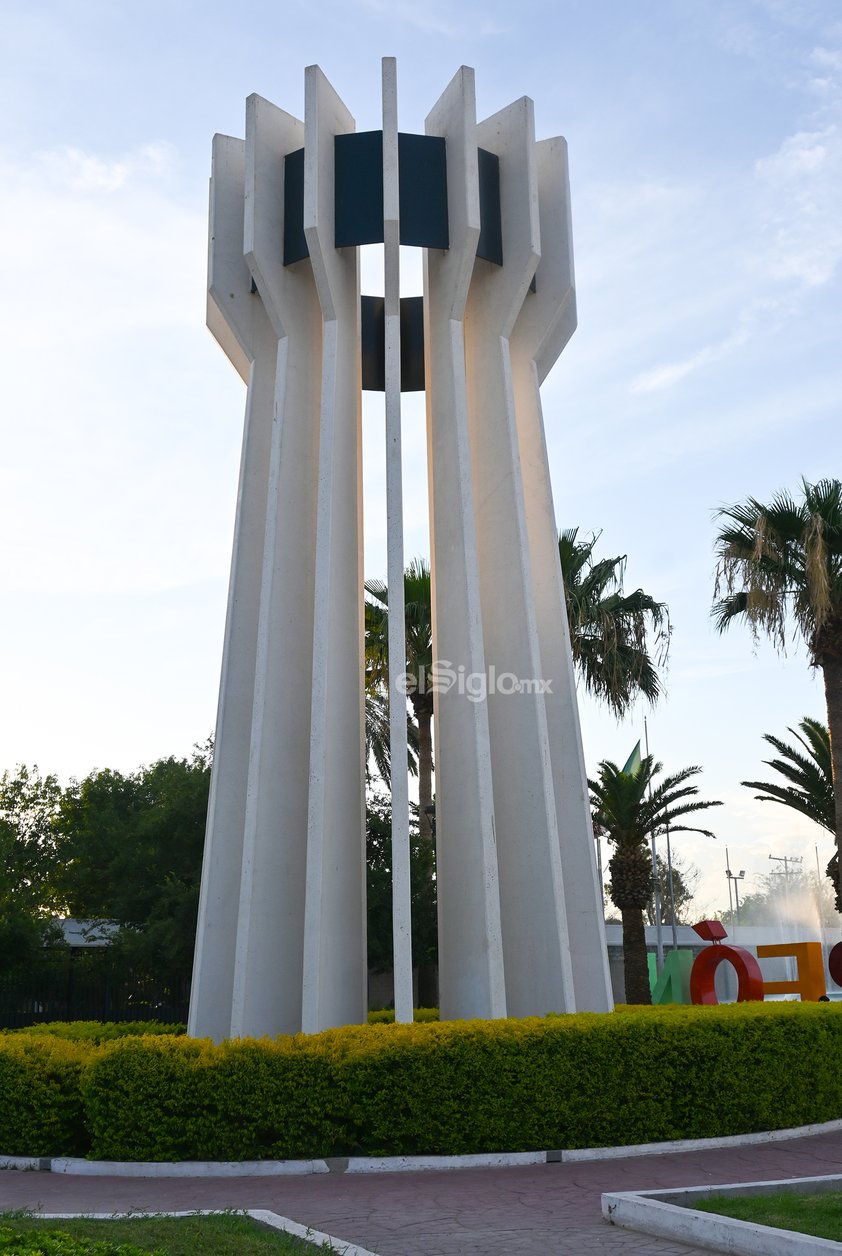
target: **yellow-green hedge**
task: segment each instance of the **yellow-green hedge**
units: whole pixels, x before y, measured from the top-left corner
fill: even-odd
[[[626,1009],[614,1015],[582,1015],[506,1021],[368,1025],[274,1040],[243,1040],[220,1044],[168,1036],[130,1037],[99,1044],[0,1037],[0,1153],[38,1155],[86,1152],[95,1158],[141,1160],[289,1158],[357,1154],[459,1153],[625,1144],[781,1128],[842,1117],[842,1004],[770,1003],[727,1006]],[[30,1115],[20,1129],[14,1114],[25,1097]]]
[[[48,1036],[29,1037],[10,1035],[0,1038],[0,1155],[43,1157],[59,1154],[85,1155],[90,1146],[81,1093],[81,1072],[93,1054],[93,1047],[83,1042],[74,1042]]]

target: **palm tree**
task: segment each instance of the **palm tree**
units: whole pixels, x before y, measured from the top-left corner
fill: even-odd
[[[369,783],[371,778],[370,765],[372,759],[377,772],[386,783],[390,780],[390,743],[388,690],[367,675],[365,690],[365,725],[366,779]],[[417,775],[418,732],[414,721],[408,716],[407,723],[408,753],[408,766],[410,774]]]
[[[405,571],[404,585],[406,639],[406,672],[411,681],[407,686],[409,700],[417,726],[417,750],[419,789],[419,829],[422,838],[432,839],[431,809],[433,804],[432,779],[433,772],[432,735],[433,695],[427,682],[432,666],[432,621],[430,567],[421,558],[413,560]],[[364,583],[368,598],[365,615],[366,641],[366,685],[388,689],[388,589],[383,581],[371,580]]]
[[[640,588],[629,594],[622,592],[626,556],[597,560],[592,555],[597,535],[585,541],[577,541],[578,529],[572,527],[559,535],[559,547],[574,664],[588,692],[606,703],[620,719],[640,695],[654,704],[664,691],[657,668],[666,665],[671,633],[668,609],[665,603],[656,601]],[[650,653],[649,634],[654,634],[653,648]]]
[[[781,653],[785,651],[787,622],[792,618],[795,632],[807,645],[811,665],[821,669],[824,681],[835,806],[834,828],[837,851],[827,871],[836,888],[838,910],[842,910],[838,872],[842,835],[842,481],[825,478],[812,485],[802,478],[800,502],[783,490],[767,505],[752,498],[717,512],[726,521],[715,540],[718,560],[713,615],[720,633],[736,619],[746,620],[756,641],[765,634]]]
[[[802,750],[783,741],[770,734],[764,734],[764,738],[782,757],[763,761],[787,780],[788,785],[758,781],[741,781],[742,786],[765,791],[755,796],[760,800],[777,802],[798,811],[830,832],[835,833],[835,811],[831,764],[830,741],[827,728],[819,721],[806,717],[799,722],[800,733],[792,728],[788,730],[802,746]]]
[[[662,772],[662,764],[647,754],[635,771],[625,772],[611,761],[600,762],[598,780],[589,780],[594,822],[614,846],[609,865],[609,896],[620,911],[623,925],[623,953],[626,1002],[651,1004],[645,936],[644,914],[652,889],[652,868],[649,846],[651,835],[668,824],[671,832],[691,831],[714,837],[710,830],[674,823],[681,817],[722,804],[718,801],[691,801],[698,793],[698,786],[685,783],[702,770],[697,766],[688,767],[654,784],[654,778]]]

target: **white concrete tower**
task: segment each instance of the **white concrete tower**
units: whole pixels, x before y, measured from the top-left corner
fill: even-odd
[[[538,387],[576,327],[564,140],[534,141],[533,103],[524,97],[478,125],[472,71],[463,66],[429,114],[424,137],[398,132],[396,63],[383,60],[383,131],[357,133],[353,119],[317,66],[306,70],[303,123],[255,95],[247,101],[246,141],[216,136],[211,183],[208,325],[249,387],[188,1032],[215,1038],[310,1031],[365,1019],[366,1003],[362,565],[361,386],[385,393],[396,1011],[399,1021],[412,1018],[405,698],[396,681],[404,663],[401,392],[426,388],[434,657],[454,680],[435,694],[440,1000],[445,1019],[611,1008],[610,990],[552,498]],[[385,298],[360,297],[358,245],[384,243]],[[400,246],[424,248],[424,300],[400,298]]]

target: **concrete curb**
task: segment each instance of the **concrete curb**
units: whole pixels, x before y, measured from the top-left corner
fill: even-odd
[[[656,1143],[608,1148],[597,1148],[562,1151],[559,1157],[566,1162],[614,1159],[756,1145],[788,1140],[826,1133],[836,1133],[842,1131],[842,1119],[836,1119],[829,1122],[787,1129],[701,1139],[675,1140]],[[548,1160],[554,1153],[547,1153]]]
[[[377,1256],[374,1252],[325,1233],[303,1226],[291,1219],[268,1210],[248,1209],[239,1214],[249,1217],[257,1223],[308,1241],[320,1249],[324,1249],[339,1256]],[[103,1220],[136,1219],[143,1214],[135,1211],[128,1213],[37,1213],[39,1219],[59,1221],[77,1219]],[[230,1210],[205,1209],[167,1212],[157,1210],[154,1215],[173,1218],[196,1216],[230,1215]]]
[[[512,1167],[550,1163],[571,1163],[670,1154],[765,1144],[842,1131],[842,1118],[828,1122],[789,1129],[705,1139],[676,1140],[650,1144],[580,1149],[508,1153],[504,1152],[446,1156],[342,1157],[305,1160],[271,1160],[232,1162],[119,1162],[60,1157],[50,1158],[0,1157],[0,1169],[62,1173],[70,1175],[163,1178],[302,1176],[316,1174],[360,1174],[458,1170],[462,1169]]]
[[[49,1172],[83,1176],[167,1178],[306,1176],[331,1172],[326,1160],[280,1161],[205,1162],[129,1162],[95,1161],[72,1158],[56,1158],[49,1162]]]
[[[602,1215],[613,1225],[643,1233],[738,1256],[817,1256],[842,1252],[842,1244],[834,1241],[696,1210],[692,1207],[695,1201],[721,1195],[730,1196],[771,1194],[791,1188],[805,1194],[817,1194],[841,1189],[842,1176],[837,1174],[821,1177],[784,1179],[760,1182],[717,1185],[638,1192],[611,1192],[602,1195]]]

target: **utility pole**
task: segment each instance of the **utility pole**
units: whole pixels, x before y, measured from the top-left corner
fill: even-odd
[[[726,876],[728,885],[729,899],[729,912],[733,914],[733,898],[731,888],[731,874],[729,854],[728,848],[726,846]]]
[[[655,833],[653,828],[651,836],[651,855],[653,875],[654,901],[656,924],[656,966],[659,975],[663,967],[664,957],[660,894],[658,876]],[[648,722],[644,715],[644,730],[646,753],[647,758],[649,757]],[[651,777],[649,787],[649,793],[651,797]]]
[[[783,856],[781,857],[770,854],[768,858],[773,861],[784,863],[784,899],[787,919],[790,920],[789,876],[789,864],[803,864],[803,857],[799,856]]]

